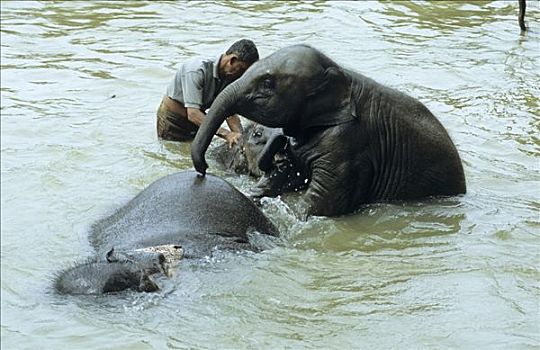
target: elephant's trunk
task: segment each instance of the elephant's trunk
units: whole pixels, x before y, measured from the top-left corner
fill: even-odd
[[[198,131],[191,145],[191,155],[193,164],[195,168],[200,174],[204,175],[208,166],[205,160],[205,154],[210,144],[213,137],[225,119],[231,115],[238,99],[242,78],[232,83],[221,92],[211,106],[209,111]]]
[[[274,157],[279,151],[284,149],[286,145],[288,140],[286,136],[282,134],[280,130],[274,132],[267,142],[262,151],[258,159],[257,165],[260,170],[264,172],[268,172],[272,168]]]

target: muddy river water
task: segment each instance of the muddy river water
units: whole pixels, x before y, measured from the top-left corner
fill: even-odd
[[[1,340],[3,349],[441,349],[537,349],[540,345],[540,118],[539,107],[540,85],[539,2],[529,1],[527,16],[530,31],[521,36],[517,21],[518,1],[390,2],[235,2],[60,2],[2,1],[1,6]],[[188,145],[158,141],[155,132],[155,109],[180,62],[195,55],[215,56],[239,38],[252,38],[263,57],[286,45],[305,43],[315,46],[343,65],[422,100],[447,128],[461,155],[467,177],[468,193],[461,197],[402,204],[371,204],[355,215],[338,218],[311,218],[306,222],[298,221],[286,202],[278,198],[263,200],[263,210],[281,228],[286,245],[258,254],[227,254],[201,262],[183,264],[173,279],[165,281],[163,291],[155,294],[127,294],[99,297],[61,297],[50,291],[54,272],[93,253],[85,237],[90,224],[120,206],[157,178],[192,166]],[[250,178],[227,177],[235,186],[245,191],[254,183]]]

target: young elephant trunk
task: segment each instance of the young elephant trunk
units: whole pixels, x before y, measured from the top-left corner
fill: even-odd
[[[191,146],[191,155],[193,164],[196,170],[203,175],[205,174],[208,167],[205,158],[205,154],[210,144],[213,137],[225,119],[231,115],[238,99],[238,92],[240,89],[240,79],[230,85],[221,92],[213,103],[208,113],[194,139]]]

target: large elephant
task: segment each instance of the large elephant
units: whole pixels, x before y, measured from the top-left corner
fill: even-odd
[[[191,146],[193,165],[198,172],[205,174],[207,167],[204,155],[215,132],[227,116],[236,113],[269,127],[283,128],[284,134],[292,137],[291,147],[308,177],[309,184],[302,197],[306,214],[331,216],[351,213],[365,203],[390,200],[410,200],[433,196],[449,196],[466,193],[466,184],[460,157],[446,130],[431,112],[416,99],[339,65],[314,48],[304,45],[297,45],[282,49],[252,65],[241,78],[231,84],[217,97]]]
[[[160,272],[169,274],[169,267],[176,258],[200,258],[211,255],[215,250],[259,250],[271,242],[261,238],[261,236],[278,236],[278,231],[253,202],[226,181],[218,177],[212,176],[200,177],[193,171],[186,171],[167,176],[154,182],[112,215],[94,224],[89,235],[89,240],[96,253],[96,258],[70,268],[58,274],[55,283],[56,290],[65,294],[96,294],[127,289],[142,291],[152,291],[158,288],[149,275]]]

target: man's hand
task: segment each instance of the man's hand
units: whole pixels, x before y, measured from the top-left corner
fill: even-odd
[[[241,138],[242,134],[238,132],[234,132],[230,131],[225,137],[226,140],[228,144],[228,148],[231,149],[234,144],[238,144]]]

